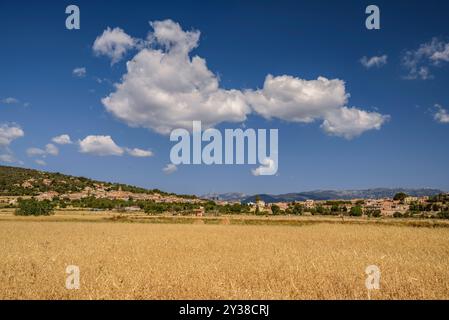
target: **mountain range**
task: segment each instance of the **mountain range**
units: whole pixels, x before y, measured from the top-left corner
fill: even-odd
[[[262,194],[250,195],[242,193],[234,193],[208,194],[201,196],[201,198],[228,201],[239,201],[244,203],[255,202],[257,196],[266,203],[283,202],[303,201],[308,200],[332,200],[339,199],[343,200],[352,199],[369,199],[392,198],[396,193],[403,192],[411,196],[430,196],[446,192],[439,189],[423,188],[411,189],[413,188],[372,188],[374,189],[352,190],[317,190],[305,192],[278,194],[279,195],[269,194]]]

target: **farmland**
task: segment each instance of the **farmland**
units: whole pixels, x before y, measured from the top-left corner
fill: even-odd
[[[4,210],[0,215],[0,299],[268,299],[368,299],[365,269],[368,265],[377,265],[381,271],[381,289],[371,291],[370,299],[449,299],[449,229],[445,223],[430,225],[384,224],[358,219],[343,222],[336,219],[296,218],[289,222],[267,224],[269,219],[246,223],[235,221],[231,218],[212,220],[193,218],[189,220],[146,220],[142,217],[126,218],[109,213],[93,214],[89,212],[58,212],[52,217],[17,217]],[[79,291],[65,289],[66,265],[79,265],[81,284]]]

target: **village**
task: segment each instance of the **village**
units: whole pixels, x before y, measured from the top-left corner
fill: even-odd
[[[381,216],[406,215],[414,205],[420,205],[424,206],[428,205],[429,200],[429,196],[421,197],[416,197],[408,196],[401,199],[386,198],[380,199],[375,199],[327,200],[310,200],[291,202],[266,203],[261,200],[248,203],[254,211],[258,210],[263,213],[276,214],[276,212],[287,213],[297,206],[301,209],[301,213],[305,215],[318,215],[322,214],[333,215],[344,215],[346,214],[355,216],[364,215]],[[444,207],[444,202],[436,202],[439,208]]]
[[[309,200],[289,202],[281,202],[267,203],[256,196],[256,201],[246,203],[249,208],[250,213],[254,214],[269,215],[315,215],[354,216],[383,217],[408,217],[449,218],[449,193],[444,193],[433,196],[410,196],[402,192],[395,195],[391,198],[386,197],[377,199],[369,199],[363,198],[355,199]],[[225,206],[236,205],[241,202],[217,201],[217,205]]]
[[[143,210],[147,213],[151,212],[154,207],[146,211],[142,203],[158,204],[163,207],[156,213],[188,214],[198,216],[213,214],[244,214],[267,215],[320,215],[390,217],[405,217],[418,216],[447,218],[449,207],[449,194],[442,194],[431,197],[427,196],[417,197],[399,193],[392,198],[372,199],[360,199],[308,200],[302,201],[267,203],[257,196],[255,202],[242,203],[238,201],[226,201],[201,199],[194,196],[189,197],[157,192],[143,193],[124,191],[121,187],[116,190],[112,190],[103,184],[98,183],[76,192],[59,193],[55,191],[42,192],[34,196],[0,196],[0,203],[2,207],[8,206],[13,207],[17,206],[19,199],[28,199],[32,198],[38,201],[58,201],[59,208],[61,202],[68,204],[68,208],[87,199],[99,199],[126,203],[113,208],[122,211],[136,212]],[[22,183],[23,188],[32,187],[34,181],[30,179]],[[105,208],[95,205],[90,205],[95,212]],[[184,207],[181,211],[175,208],[180,204]],[[43,180],[44,184],[51,184],[51,180]],[[93,202],[87,202],[88,206]]]

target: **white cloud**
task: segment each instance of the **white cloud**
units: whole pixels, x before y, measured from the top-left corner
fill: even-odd
[[[149,157],[153,156],[153,152],[149,150],[145,150],[138,148],[129,148],[120,146],[115,143],[111,136],[93,135],[89,135],[79,142],[78,140],[79,150],[82,153],[86,153],[99,156],[121,156],[125,154],[125,151],[129,155],[135,157]]]
[[[126,53],[126,51],[132,48],[136,45],[136,41],[131,37],[125,33],[122,29],[118,28],[112,29],[108,27],[101,36],[97,37],[93,45],[93,51],[98,55],[103,55],[108,56],[111,60],[111,64],[114,64],[121,60]]]
[[[440,105],[436,104],[435,106],[437,110],[436,111],[434,114],[434,118],[437,122],[444,123],[444,124],[449,123],[449,112]]]
[[[154,32],[148,36],[150,43],[154,41],[163,46],[168,51],[175,54],[179,54],[183,56],[187,56],[190,51],[198,46],[200,36],[200,32],[198,30],[188,31],[183,31],[179,24],[169,19],[166,20],[150,22],[150,24],[153,28]]]
[[[41,156],[45,157],[48,155],[56,156],[59,154],[59,150],[55,145],[51,144],[47,144],[45,147],[45,149],[35,148],[37,147],[28,148],[26,151],[27,155],[30,157],[34,157]]]
[[[437,38],[433,38],[431,41],[420,45],[419,49],[406,51],[402,58],[402,65],[407,69],[408,75],[404,78],[409,79],[421,79],[425,80],[434,78],[430,71],[430,67],[436,67],[440,66],[445,62],[449,62],[449,44]]]
[[[19,138],[24,136],[24,132],[20,127],[20,126],[13,124],[0,124],[0,147],[7,147],[13,141]]]
[[[441,49],[438,51],[434,52],[430,58],[432,60],[436,62],[441,62],[441,61],[445,62],[449,62],[449,43],[446,43],[441,45]]]
[[[6,97],[8,98],[1,99],[0,102],[4,104],[18,104],[20,101],[17,99],[13,97]]]
[[[383,66],[387,64],[387,59],[388,59],[387,55],[384,55],[380,56],[374,56],[370,58],[369,58],[365,56],[361,58],[360,63],[365,67],[368,69],[374,67],[379,67]]]
[[[59,154],[59,150],[55,145],[50,143],[51,144],[47,144],[45,149],[46,153],[51,155],[56,156]]]
[[[327,114],[326,117],[321,126],[324,131],[330,135],[343,137],[347,139],[351,139],[360,135],[365,131],[374,129],[379,130],[384,123],[390,119],[390,117],[376,112],[368,112],[354,108],[343,107]]]
[[[169,164],[168,164],[162,169],[164,173],[169,175],[170,174],[175,173],[173,172],[177,171],[177,166],[171,163]]]
[[[0,154],[0,161],[3,162],[8,163],[12,163],[16,162],[16,160],[14,156],[10,154]]]
[[[322,118],[326,112],[342,106],[346,103],[349,96],[345,91],[345,85],[344,81],[336,79],[332,80],[322,77],[315,80],[305,80],[285,75],[283,76],[275,77],[268,75],[265,80],[263,88],[255,91],[247,91],[246,94],[254,110],[265,118],[270,118],[275,117],[283,120],[297,122],[312,122],[317,118]]]
[[[135,157],[149,157],[153,156],[153,152],[152,152],[148,150],[143,150],[138,148],[134,148],[132,149],[126,148],[127,153],[132,156]]]
[[[197,56],[190,58],[188,54],[197,44],[199,37],[199,31],[184,32],[178,24],[170,20],[152,23],[155,31],[152,35],[154,42],[166,50],[143,48],[127,65],[127,72],[123,77],[123,82],[115,86],[117,90],[102,100],[107,110],[117,117],[132,126],[140,126],[152,129],[161,134],[167,134],[175,127],[191,128],[192,120],[201,120],[203,127],[207,128],[224,121],[237,122],[244,121],[250,109],[245,101],[245,97],[240,91],[220,89],[218,78],[207,68],[205,60]]]
[[[308,123],[317,120],[324,120],[321,126],[327,134],[343,137],[347,139],[353,138],[368,130],[379,129],[389,117],[375,112],[369,112],[345,106],[350,95],[346,93],[344,81],[337,79],[330,80],[321,76],[316,80],[305,80],[288,76],[274,77],[268,74],[263,88],[256,91],[247,91],[248,100],[256,112],[268,119],[274,117],[287,121]]]
[[[138,148],[129,148],[120,146],[115,143],[111,136],[95,135],[89,135],[82,140],[78,142],[80,152],[100,156],[121,156],[125,154],[135,157],[140,157],[140,158],[153,156],[153,152],[149,150],[145,150]]]
[[[66,134],[62,134],[62,135],[52,138],[52,141],[57,144],[63,145],[72,144],[72,142],[70,136]]]
[[[80,152],[82,153],[86,153],[101,156],[121,156],[124,152],[123,148],[119,147],[113,140],[110,136],[98,136],[90,135],[85,138],[79,142]]]
[[[75,68],[72,72],[73,75],[77,77],[80,77],[81,78],[86,76],[87,72],[86,68],[84,67],[77,67],[79,68]]]
[[[46,151],[42,149],[33,147],[27,149],[26,152],[29,157],[40,156],[44,156],[46,155]]]
[[[26,102],[20,103],[22,102],[18,99],[13,97],[8,97],[6,98],[0,99],[0,104],[5,104],[9,105],[16,104],[21,104],[25,107],[28,107],[32,104],[28,102]]]
[[[191,50],[197,47],[200,35],[199,31],[185,31],[176,23],[171,20],[150,23],[154,30],[148,37],[148,42],[152,45],[142,46],[133,59],[127,62],[127,71],[122,78],[122,82],[115,85],[115,91],[101,100],[108,112],[133,127],[144,127],[162,134],[168,134],[175,128],[191,129],[192,121],[197,120],[201,121],[204,128],[212,127],[221,122],[243,122],[253,110],[266,118],[278,118],[286,121],[301,122],[310,122],[321,120],[335,123],[336,114],[345,113],[345,107],[350,94],[345,91],[345,81],[320,77],[315,80],[306,80],[286,75],[275,77],[270,75],[266,77],[263,89],[242,91],[238,90],[227,90],[220,88],[218,77],[208,68],[205,60],[197,56],[190,57]],[[363,116],[353,117],[355,121],[353,130],[349,122],[331,134],[348,137],[377,127],[383,123],[384,116],[374,113],[359,110]],[[363,125],[368,123],[364,131]],[[367,123],[366,118],[372,119]]]
[[[46,166],[46,162],[45,161],[41,159],[37,159],[36,161],[35,159],[35,163],[42,166]]]

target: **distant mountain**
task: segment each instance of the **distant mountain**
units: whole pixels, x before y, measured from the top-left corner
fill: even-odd
[[[213,200],[230,201],[242,201],[240,200],[247,198],[245,197],[249,197],[249,195],[242,193],[231,192],[229,193],[224,193],[220,194],[214,193],[210,193],[200,196],[200,198],[205,199]]]
[[[396,188],[373,188],[375,189],[353,190],[343,190],[339,191],[335,190],[318,190],[306,192],[281,194],[277,195],[265,194],[237,197],[238,193],[233,193],[234,197],[226,199],[228,198],[226,196],[216,195],[219,200],[236,201],[240,201],[244,203],[255,202],[257,195],[262,200],[268,203],[279,202],[287,202],[311,200],[331,200],[340,199],[344,200],[351,199],[368,199],[391,198],[397,193],[402,192],[412,196],[430,196],[442,193],[444,193],[444,191],[437,189],[422,188],[420,189]]]

